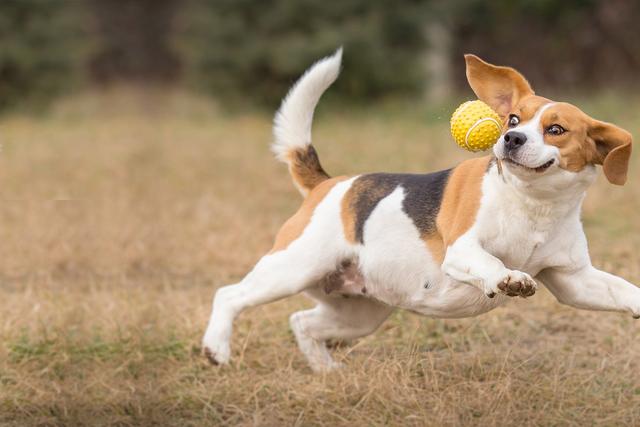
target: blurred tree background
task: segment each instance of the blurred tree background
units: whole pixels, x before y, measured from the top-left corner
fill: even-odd
[[[406,0],[399,2],[390,1],[346,0],[330,3],[318,0],[281,1],[275,0],[218,0],[194,3],[183,36],[184,45],[190,53],[188,70],[193,72],[187,78],[209,92],[225,96],[251,96],[259,101],[276,102],[283,96],[293,80],[314,61],[332,52],[339,46],[345,46],[345,72],[337,84],[343,89],[339,91],[350,97],[363,99],[391,93],[411,92],[420,86],[424,73],[418,63],[425,44],[422,29],[425,6],[416,1]]]
[[[182,85],[224,101],[237,100],[274,107],[298,75],[315,60],[343,45],[345,49],[345,70],[336,92],[347,99],[364,101],[385,96],[413,96],[440,99],[465,86],[462,53],[473,52],[489,60],[523,69],[537,87],[557,87],[567,90],[582,91],[614,86],[625,88],[635,85],[640,67],[640,46],[636,24],[640,21],[640,2],[629,0],[498,0],[489,2],[481,0],[422,1],[412,0],[346,0],[331,3],[321,0],[84,0],[11,0],[0,2],[0,109],[6,109],[31,99],[46,101],[56,95],[81,86],[101,86],[121,82]]]
[[[0,110],[13,106],[23,101],[36,98],[42,100],[64,92],[72,86],[74,81],[81,77],[84,54],[87,45],[80,40],[85,19],[80,9],[74,4],[65,0],[10,0],[0,2]]]

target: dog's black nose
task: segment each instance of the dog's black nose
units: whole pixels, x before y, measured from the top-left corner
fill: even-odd
[[[507,151],[511,151],[516,149],[523,145],[527,140],[527,136],[523,133],[514,131],[510,131],[504,135],[505,147]]]

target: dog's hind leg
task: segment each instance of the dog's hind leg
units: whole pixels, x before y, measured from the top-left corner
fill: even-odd
[[[262,257],[252,270],[240,283],[220,288],[215,295],[210,320],[203,341],[203,351],[213,363],[227,363],[230,356],[230,342],[233,319],[247,308],[267,303],[296,294],[318,283],[322,278],[335,269],[342,259],[348,257],[349,247],[343,237],[343,228],[340,213],[342,196],[350,186],[350,182],[335,178],[323,182],[312,191],[296,214],[285,223],[279,232],[271,253]]]
[[[228,363],[230,356],[230,343],[233,321],[243,310],[255,306],[275,301],[298,293],[317,282],[324,275],[328,269],[335,268],[335,261],[325,262],[326,266],[316,258],[313,263],[308,259],[308,255],[298,250],[288,249],[264,256],[255,266],[253,270],[239,283],[223,287],[216,292],[213,303],[213,308],[207,329],[203,341],[203,350],[211,362],[215,364]]]
[[[327,295],[319,288],[313,288],[305,293],[317,301],[318,305],[312,309],[297,312],[291,315],[290,324],[300,349],[306,357],[312,369],[317,372],[330,370],[339,366],[332,358],[326,346],[326,341],[330,339],[354,339],[371,334],[386,320],[393,310],[393,308],[363,297],[353,297],[345,298],[341,296]]]

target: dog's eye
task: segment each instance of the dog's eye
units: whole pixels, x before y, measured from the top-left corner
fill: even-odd
[[[566,130],[561,126],[557,124],[553,124],[547,128],[547,133],[553,135],[559,135],[563,134]]]
[[[517,115],[513,114],[509,115],[508,126],[511,128],[516,126],[520,123],[520,119]]]

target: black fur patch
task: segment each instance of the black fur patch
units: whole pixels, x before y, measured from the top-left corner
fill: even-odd
[[[378,173],[363,175],[354,182],[352,188],[357,192],[351,203],[351,208],[355,215],[355,236],[357,241],[364,244],[364,225],[373,210],[381,200],[393,192],[399,185],[405,190],[405,197],[403,201],[403,210],[411,219],[422,235],[426,235],[435,232],[435,223],[442,199],[444,191],[451,169],[428,174],[400,174]]]

